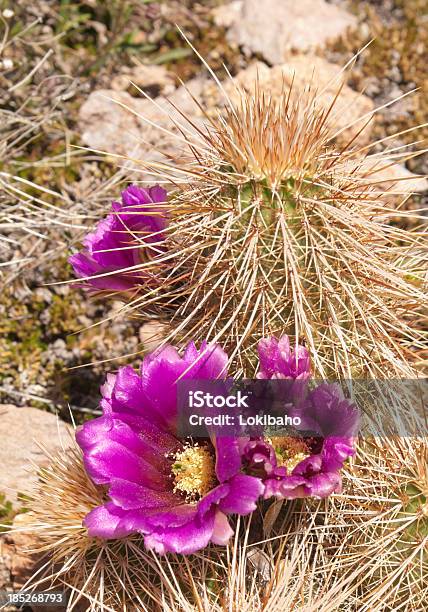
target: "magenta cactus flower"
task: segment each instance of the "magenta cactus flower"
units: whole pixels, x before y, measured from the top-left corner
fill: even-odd
[[[282,382],[277,386],[276,391],[284,404],[291,403],[298,406],[306,397],[308,384],[311,374],[311,366],[309,353],[305,347],[298,345],[293,349],[291,347],[289,338],[286,334],[277,339],[273,336],[261,339],[258,345],[259,361],[259,371],[256,377],[262,380],[277,380]]]
[[[145,189],[132,185],[122,192],[121,202],[113,202],[111,211],[106,218],[99,222],[94,232],[87,235],[82,241],[85,249],[71,256],[69,260],[77,277],[83,279],[82,285],[86,288],[94,291],[127,291],[142,285],[153,284],[156,280],[152,273],[146,272],[141,265],[144,261],[151,260],[163,254],[164,231],[167,225],[166,203],[167,193],[160,185]]]
[[[106,501],[87,515],[84,522],[90,536],[112,539],[121,538],[137,532],[143,534],[145,546],[161,554],[170,553],[191,554],[211,543],[226,544],[233,533],[228,520],[228,514],[247,515],[255,509],[258,499],[272,497],[291,498],[312,496],[322,498],[340,490],[341,482],[340,471],[346,458],[353,454],[358,417],[355,407],[345,399],[338,385],[323,384],[310,391],[306,384],[298,401],[285,404],[294,416],[300,416],[300,431],[285,431],[273,437],[243,437],[222,436],[218,430],[211,430],[207,439],[181,439],[178,434],[177,380],[226,380],[228,355],[218,346],[204,342],[199,350],[190,342],[182,358],[174,347],[168,346],[144,358],[139,373],[130,366],[121,367],[116,374],[110,374],[102,388],[102,416],[84,424],[75,436],[83,452],[85,468],[94,482],[106,488]],[[306,381],[310,375],[308,354],[305,349],[290,350],[288,339],[284,337],[278,341],[270,337],[260,343],[261,371],[259,378],[282,379],[279,383]]]
[[[298,345],[293,350],[290,346],[290,342],[288,336],[284,335],[278,340],[274,337],[263,338],[258,344],[258,348],[260,363],[260,368],[256,378],[263,379],[308,379],[310,375],[310,359],[309,354],[306,348]]]
[[[306,497],[323,498],[341,490],[341,470],[346,459],[355,453],[355,442],[359,421],[359,415],[355,405],[345,399],[339,385],[323,383],[310,392],[304,402],[294,409],[293,415],[300,417],[301,421],[298,430],[285,431],[270,438],[261,438],[249,441],[246,445],[243,452],[250,473],[257,473],[262,479],[265,485],[264,498],[274,497],[291,499]]]
[[[202,345],[199,351],[190,342],[182,358],[171,345],[145,358],[138,373],[130,366],[121,367],[116,375],[109,375],[102,389],[103,416],[86,423],[77,433],[76,438],[83,451],[86,470],[95,483],[105,486],[108,498],[105,504],[92,510],[83,521],[90,535],[105,538],[120,538],[136,532],[143,534],[146,547],[162,554],[169,552],[189,554],[203,548],[209,543],[226,544],[233,533],[226,516],[231,513],[246,515],[255,509],[257,500],[264,493],[264,486],[259,478],[242,473],[242,441],[235,438],[220,438],[195,442],[180,440],[176,435],[177,403],[177,378],[214,379],[225,377],[227,356],[219,346]]]
[[[355,439],[359,422],[359,415],[355,406],[345,399],[339,385],[323,383],[310,391],[309,382],[311,376],[309,352],[300,345],[292,351],[288,336],[283,336],[278,340],[273,337],[262,339],[258,347],[260,362],[258,378],[284,381],[278,391],[290,416],[299,417],[300,423],[298,429],[288,428],[271,437],[261,436],[247,442],[243,450],[243,457],[249,472],[261,477],[265,485],[264,497],[294,498],[305,497],[323,498],[341,490],[341,470],[346,459],[354,454]]]

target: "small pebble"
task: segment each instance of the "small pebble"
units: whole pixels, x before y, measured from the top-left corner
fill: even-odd
[[[9,58],[4,58],[1,63],[3,68],[6,70],[10,70],[12,69],[14,65],[13,60]]]

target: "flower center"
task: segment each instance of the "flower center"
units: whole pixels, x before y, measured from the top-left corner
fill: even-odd
[[[278,466],[285,466],[288,472],[290,472],[303,460],[311,455],[310,449],[304,439],[298,437],[282,436],[280,437],[271,437],[269,440],[275,452]]]
[[[207,446],[194,445],[186,447],[181,451],[174,454],[174,461],[171,470],[174,477],[174,491],[179,491],[183,493],[188,500],[198,499],[203,496],[212,489],[216,482],[214,457]]]

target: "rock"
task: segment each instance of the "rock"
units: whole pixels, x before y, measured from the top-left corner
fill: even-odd
[[[411,116],[415,111],[415,104],[417,101],[417,96],[413,94],[409,95],[402,89],[398,85],[389,83],[386,89],[376,98],[375,102],[377,106],[383,106],[384,104],[388,104],[387,108],[382,109],[383,114],[388,117],[388,123],[393,124],[396,122],[403,122],[408,121]]]
[[[27,583],[35,574],[41,570],[46,561],[45,556],[40,552],[36,552],[40,545],[35,535],[25,530],[32,520],[31,513],[16,515],[11,531],[0,537],[0,588],[8,591],[17,593],[22,589],[27,590]],[[30,606],[27,608],[39,612],[52,612],[64,610],[64,606],[39,604],[35,606]],[[49,579],[46,583],[35,588],[35,592],[40,592],[48,589],[50,585]],[[63,586],[59,584],[54,590],[59,592],[63,591]],[[83,608],[79,608],[79,612],[83,612]],[[2,575],[4,580],[2,585]],[[40,578],[40,572],[37,577]]]
[[[289,88],[293,82],[293,87],[297,95],[309,83],[313,83],[319,93],[319,103],[327,108],[332,104],[340,83],[345,79],[340,66],[331,63],[318,56],[298,55],[290,58],[286,63],[271,68],[262,62],[255,62],[236,76],[236,80],[246,91],[253,91],[257,77],[261,87],[269,94],[273,96],[280,95],[284,84]],[[366,96],[357,93],[345,84],[336,103],[335,108],[331,114],[330,121],[338,131],[343,130],[338,140],[345,142],[357,134],[368,117],[361,121],[357,120],[362,116],[370,114],[374,108],[373,102]],[[370,140],[371,125],[370,123],[358,138],[358,142],[363,145]],[[227,83],[225,87],[231,99],[237,95],[232,83]]]
[[[197,77],[186,82],[184,86],[177,88],[173,95],[168,97],[171,103],[180,109],[181,112],[185,113],[191,117],[201,117],[202,113],[199,107],[195,103],[192,98],[192,96],[198,100],[200,99],[203,94],[207,82],[212,80],[202,77]],[[169,111],[174,114],[174,110],[172,105],[168,104]],[[179,118],[180,114],[176,112],[176,117]]]
[[[348,28],[357,26],[357,18],[338,6],[329,4],[323,0],[292,0],[244,0],[228,34],[229,41],[238,44],[248,51],[260,54],[272,65],[283,63],[290,51],[308,51],[324,45],[329,40],[344,34]]]
[[[25,527],[29,520],[31,515],[30,514],[18,514],[15,518],[12,527],[13,531],[2,534],[0,538],[0,590],[7,590],[11,592],[17,592],[25,585],[27,581],[33,574],[37,567],[38,555],[33,552],[36,542],[34,536],[25,531]]]
[[[236,0],[230,3],[218,6],[213,9],[212,13],[215,25],[219,27],[230,28],[234,23],[239,18],[244,4],[243,0]]]
[[[127,93],[111,90],[97,90],[92,92],[80,110],[80,119],[83,130],[82,139],[84,143],[94,149],[108,153],[123,156],[137,156],[143,145],[139,141],[139,137],[149,138],[152,132],[149,124],[144,126],[138,115],[143,111],[143,115],[151,110],[146,100],[134,98]]]
[[[55,415],[35,408],[19,407],[8,405],[0,405],[0,466],[0,490],[13,504],[17,499],[17,493],[30,493],[38,478],[32,469],[32,462],[41,465],[47,465],[47,459],[40,446],[52,453],[70,445],[72,438],[73,431],[72,427],[59,420]]]
[[[116,91],[125,91],[131,86],[131,82],[152,96],[156,96],[160,94],[169,95],[173,93],[175,89],[174,79],[164,66],[150,65],[141,64],[126,70],[112,79],[111,88]]]
[[[149,177],[140,175],[145,162],[165,162],[170,155],[173,165],[178,163],[188,151],[175,122],[184,126],[186,133],[194,134],[196,128],[185,121],[179,111],[187,116],[197,127],[203,125],[203,112],[193,100],[192,95],[200,102],[207,115],[215,118],[224,101],[219,87],[209,78],[198,77],[175,90],[168,100],[158,96],[154,101],[133,97],[125,91],[99,90],[92,92],[80,110],[80,121],[83,132],[82,139],[91,148],[127,158],[127,163],[119,159],[119,163],[125,163],[129,169],[138,169],[140,179]],[[313,79],[319,90],[323,90],[319,100],[328,107],[333,100],[342,76],[338,77],[340,67],[316,56],[297,55],[290,58],[286,63],[272,68],[261,62],[256,62],[236,76],[237,82],[249,91],[253,88],[258,73],[260,82],[268,94],[280,94],[284,80],[286,86],[290,86],[294,76],[294,85],[297,92]],[[340,130],[374,108],[372,101],[364,95],[360,95],[345,85],[335,111],[335,123]],[[351,137],[360,129],[362,123],[358,122],[342,132],[343,139]],[[236,97],[236,91],[232,82],[226,79],[224,86],[231,98]],[[360,136],[360,142],[366,142],[369,135],[369,128]]]
[[[13,588],[16,592],[21,589],[32,575],[35,569],[38,555],[32,551],[38,546],[34,535],[25,531],[27,525],[31,520],[31,513],[26,514],[20,514],[15,517],[13,524],[13,532],[6,535],[6,541],[10,548],[11,555],[10,566],[10,570],[13,583]]]
[[[27,581],[40,570],[45,563],[46,559],[42,555],[29,552],[35,547],[35,541],[33,537],[28,534],[21,532],[16,532],[0,536],[0,590],[10,593],[17,593],[22,589],[27,590]],[[25,606],[24,610],[34,610],[34,612],[57,612],[64,610],[64,606],[38,604],[35,606]],[[13,527],[19,529],[23,528],[22,521],[26,515],[19,515],[15,520]],[[49,588],[49,580],[45,586],[41,585],[35,588],[35,592],[40,592]],[[15,606],[5,608],[5,612],[17,610]],[[61,584],[55,589],[58,593],[64,590]],[[72,608],[79,612],[83,612],[83,608]]]
[[[124,91],[100,90],[93,91],[80,109],[80,122],[83,130],[82,141],[93,149],[128,158],[127,165],[131,169],[139,166],[138,160],[151,161],[166,161],[162,153],[180,157],[183,150],[183,138],[180,134],[177,140],[178,129],[174,122],[184,125],[186,130],[195,131],[172,106],[175,105],[195,122],[200,120],[201,113],[184,87],[180,87],[168,98],[170,102],[162,97],[156,98],[153,102],[147,99],[133,97]],[[199,79],[194,79],[185,85],[194,96],[199,97],[203,81]]]
[[[388,190],[395,199],[411,194],[421,193],[428,190],[428,181],[426,177],[416,175],[400,164],[388,159],[376,157],[369,157],[365,160],[364,167],[370,174],[367,180],[379,182],[379,190]]]

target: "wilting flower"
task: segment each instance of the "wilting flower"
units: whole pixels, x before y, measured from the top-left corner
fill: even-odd
[[[99,222],[94,232],[87,235],[83,240],[84,250],[71,256],[69,260],[77,277],[82,278],[86,287],[95,290],[126,291],[139,285],[153,282],[154,275],[145,271],[141,266],[145,261],[154,259],[163,252],[162,243],[164,239],[163,234],[167,224],[165,206],[167,194],[165,190],[158,185],[145,190],[132,184],[122,192],[122,202],[112,202],[112,212]]]
[[[225,376],[227,356],[219,346],[203,343],[199,351],[190,342],[182,358],[171,345],[145,358],[138,373],[130,366],[121,367],[116,375],[110,374],[102,390],[103,416],[84,424],[76,436],[83,451],[86,470],[96,484],[105,486],[108,498],[105,504],[96,508],[87,515],[84,522],[90,535],[105,538],[120,538],[136,532],[143,533],[146,547],[161,553],[172,552],[189,554],[203,548],[209,543],[226,544],[233,532],[226,517],[230,513],[245,515],[253,511],[264,487],[259,478],[242,473],[240,442],[237,438],[215,438],[198,443],[186,442],[177,438],[177,379],[216,379]]]
[[[259,438],[248,442],[244,450],[244,456],[251,470],[262,478],[265,485],[265,498],[273,496],[289,499],[307,497],[323,498],[341,490],[341,476],[340,472],[345,460],[355,453],[354,448],[359,419],[356,407],[344,397],[339,385],[323,383],[308,393],[305,401],[292,411],[293,416],[299,416],[300,424],[298,428],[283,431],[270,438]]]

